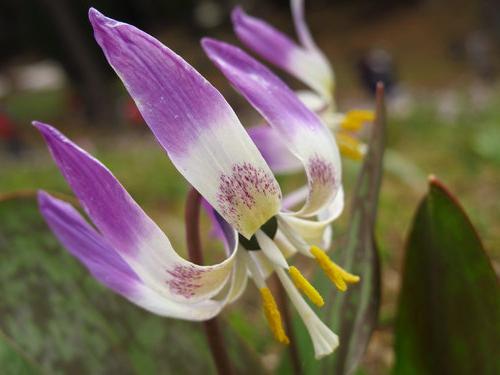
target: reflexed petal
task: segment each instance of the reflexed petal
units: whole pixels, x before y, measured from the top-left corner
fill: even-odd
[[[68,203],[50,196],[47,192],[39,191],[38,200],[40,211],[51,229],[60,241],[69,252],[83,263],[95,278],[109,288],[122,295],[127,296],[131,294],[136,284],[140,283],[140,279],[130,267],[102,236],[84,220],[77,210]]]
[[[159,315],[188,320],[204,320],[209,319],[216,315],[224,305],[224,302],[208,300],[193,304],[180,303],[166,298],[145,285],[128,265],[103,237],[84,220],[77,210],[67,203],[57,199],[44,192],[39,192],[38,199],[41,212],[51,229],[68,251],[82,262],[96,279],[106,286],[139,306]]]
[[[339,151],[330,132],[316,115],[308,109],[286,85],[268,69],[237,47],[211,39],[204,39],[202,43],[205,50],[209,57],[221,70],[233,85],[261,114],[287,145],[289,149],[296,157],[300,159],[306,170],[309,184],[309,195],[305,206],[300,210],[299,215],[310,216],[318,212],[331,202],[335,196],[340,185],[341,169]]]
[[[273,172],[278,173],[286,173],[298,171],[303,168],[299,159],[290,152],[286,144],[281,138],[279,133],[269,126],[265,125],[252,127],[247,129],[248,133],[254,142]]]
[[[232,13],[232,20],[235,33],[243,44],[270,62],[286,71],[310,87],[317,92],[328,102],[332,100],[333,78],[333,73],[329,63],[323,54],[316,48],[302,47],[297,44],[286,35],[276,29],[267,23],[257,18],[247,15],[240,7],[236,7]],[[297,30],[301,39],[304,37],[303,28],[301,31]]]
[[[218,301],[211,299],[205,300],[195,303],[185,303],[174,301],[168,298],[143,284],[138,286],[137,291],[130,301],[151,312],[161,316],[193,321],[202,321],[210,319],[217,315],[227,303],[227,300]]]
[[[240,253],[238,253],[233,270],[231,278],[231,287],[227,299],[227,303],[231,303],[239,298],[246,288],[248,280],[247,258]]]
[[[310,245],[316,245],[326,249],[329,248],[331,241],[331,223],[339,217],[343,210],[344,206],[344,192],[341,186],[337,195],[328,207],[318,213],[318,220],[308,220],[299,218],[293,215],[285,214],[281,214],[280,217],[284,219],[294,231]]]
[[[177,168],[184,176],[226,220],[245,236],[249,237],[279,209],[280,191],[276,180],[229,105],[217,90],[183,59],[151,36],[130,25],[107,18],[94,9],[90,9],[89,16],[97,41],[102,48],[106,57],[135,101],[143,117]]]
[[[300,42],[303,46],[309,49],[318,49],[313,39],[305,19],[305,9],[304,0],[291,0],[291,10],[296,32]]]
[[[115,249],[147,286],[170,299],[194,303],[217,294],[227,281],[232,268],[237,244],[236,235],[233,230],[230,241],[234,250],[231,256],[222,263],[211,266],[198,266],[180,257],[172,247],[167,237],[153,221],[144,212],[105,166],[49,125],[37,122],[33,123],[41,132],[59,168],[95,225],[107,242]]]

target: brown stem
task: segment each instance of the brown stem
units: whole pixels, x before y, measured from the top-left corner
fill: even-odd
[[[201,246],[199,226],[201,196],[196,189],[191,188],[188,194],[186,202],[185,215],[186,236],[188,253],[190,260],[194,263],[201,265],[203,264],[203,258]],[[233,373],[220,328],[216,317],[204,322],[203,322],[205,333],[217,371],[218,375],[232,375]]]
[[[280,282],[274,282],[278,287],[278,302],[282,316],[285,326],[286,332],[289,338],[290,342],[288,346],[288,349],[291,361],[293,372],[296,375],[302,375],[302,369],[300,361],[300,357],[297,345],[297,343],[293,328],[293,325],[288,302],[286,293],[283,287]]]

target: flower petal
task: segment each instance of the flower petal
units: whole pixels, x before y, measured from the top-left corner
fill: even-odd
[[[298,171],[302,169],[302,164],[298,158],[291,153],[279,133],[275,131],[272,127],[265,125],[260,125],[246,129],[254,142],[273,172],[278,173],[288,173]]]
[[[239,92],[253,105],[280,136],[294,155],[300,159],[306,170],[309,184],[309,195],[305,206],[300,210],[299,215],[310,216],[316,213],[328,205],[335,196],[340,185],[341,169],[339,152],[335,142],[329,130],[323,124],[318,116],[309,110],[285,84],[267,68],[261,64],[237,47],[211,39],[205,38],[202,42],[204,48],[209,57],[219,68]]]
[[[305,20],[305,9],[304,0],[291,0],[291,7],[292,15],[296,32],[300,42],[303,46],[309,49],[318,49],[313,39],[309,29]]]
[[[102,48],[108,61],[115,70],[136,103],[143,117],[179,171],[210,203],[220,214],[244,236],[251,237],[258,228],[277,212],[281,196],[280,190],[276,180],[229,105],[217,90],[183,59],[151,36],[132,26],[106,17],[94,9],[90,9],[89,16],[97,41]]]
[[[339,217],[343,210],[344,206],[344,192],[341,186],[334,200],[330,204],[330,205],[318,213],[317,220],[308,220],[297,217],[295,215],[285,214],[280,215],[298,235],[310,245],[315,245],[327,250],[330,247],[332,234],[331,223]]]
[[[323,54],[316,48],[309,48],[308,44],[303,47],[298,45],[286,35],[264,21],[246,14],[240,7],[236,7],[232,13],[232,19],[234,31],[242,43],[268,61],[286,71],[310,87],[317,92],[328,102],[332,101],[333,78],[333,73],[330,64]],[[297,30],[301,39],[303,39],[305,35],[302,28],[301,31]]]
[[[38,200],[40,211],[51,229],[68,251],[85,265],[93,276],[104,285],[122,295],[128,296],[140,280],[136,274],[130,267],[101,235],[94,230],[70,204],[55,198],[41,190],[38,194]]]
[[[188,320],[202,320],[209,319],[216,315],[224,305],[223,302],[208,300],[193,304],[180,303],[167,299],[142,283],[138,276],[132,269],[100,234],[86,222],[80,214],[70,204],[55,198],[45,192],[41,191],[37,194],[40,210],[51,229],[68,251],[83,263],[93,276],[104,285],[141,307],[160,315]]]
[[[105,166],[50,126],[37,122],[33,124],[40,130],[59,168],[80,201],[90,218],[107,242],[115,249],[147,286],[170,299],[193,303],[209,298],[218,293],[228,280],[233,264],[237,244],[235,232],[232,239],[233,253],[224,262],[211,266],[198,266],[182,258],[176,253],[167,237],[155,223],[144,212]]]

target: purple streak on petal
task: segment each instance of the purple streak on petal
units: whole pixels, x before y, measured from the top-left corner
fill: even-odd
[[[133,293],[135,285],[141,281],[130,267],[101,235],[84,220],[77,210],[67,203],[51,196],[47,192],[39,191],[38,196],[39,208],[52,231],[71,254],[81,261],[95,278],[107,287],[124,296],[129,296]]]
[[[300,48],[292,39],[269,24],[257,18],[250,16],[243,11],[241,7],[235,7],[231,15],[234,31],[242,43],[262,57],[293,75],[295,75],[294,71],[289,69],[289,56],[296,50]]]
[[[309,29],[307,24],[305,20],[305,9],[304,0],[291,0],[291,7],[293,19],[297,35],[300,41],[303,46],[309,49],[318,49],[312,37]]]
[[[291,141],[295,132],[301,129],[305,129],[309,131],[322,130],[324,126],[319,118],[302,103],[290,88],[266,67],[239,48],[229,44],[208,38],[203,38],[202,44],[205,51],[209,57],[228,79],[231,83],[261,114],[274,129],[286,141]]]
[[[95,225],[117,251],[132,254],[137,250],[136,245],[142,242],[146,236],[153,235],[155,231],[161,232],[156,225],[142,210],[107,168],[85,151],[76,145],[54,128],[49,125],[38,122],[33,122],[43,136],[53,157],[62,173]]]
[[[234,120],[234,113],[220,93],[205,79],[183,59],[150,35],[132,26],[106,17],[92,7],[89,11],[89,18],[94,30],[94,34],[108,61],[115,70],[136,102],[140,112],[160,143],[171,157],[175,155],[181,156],[189,151],[189,147],[199,136],[204,129],[222,124],[221,118]]]
[[[289,173],[299,171],[303,169],[303,167],[299,159],[290,152],[286,144],[281,138],[279,133],[269,126],[265,125],[259,125],[247,129],[247,131],[273,172],[278,173]]]

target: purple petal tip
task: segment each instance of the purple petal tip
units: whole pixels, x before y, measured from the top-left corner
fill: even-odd
[[[62,137],[62,134],[56,129],[52,126],[48,124],[37,121],[32,121],[32,125],[39,130],[42,135],[46,138],[58,138]]]
[[[107,17],[96,9],[91,7],[88,12],[88,16],[91,23],[95,31],[99,29],[100,28],[108,27],[112,27],[119,23],[119,22],[115,20],[108,17]]]
[[[234,24],[235,24],[242,20],[240,19],[245,16],[246,16],[246,14],[242,8],[241,6],[238,6],[234,7],[231,13],[231,19]]]
[[[40,207],[41,208],[45,206],[49,202],[51,197],[50,194],[43,190],[38,190],[37,193],[37,200]]]

